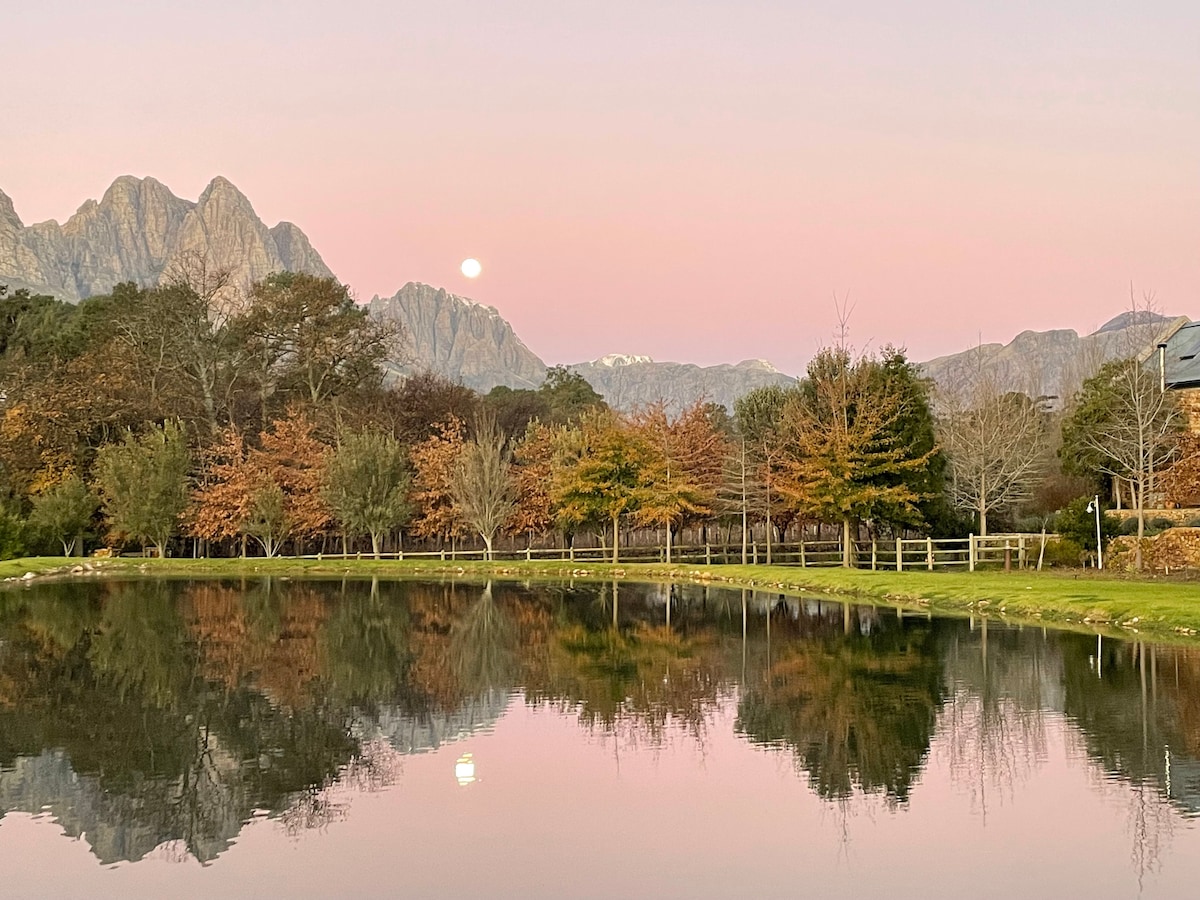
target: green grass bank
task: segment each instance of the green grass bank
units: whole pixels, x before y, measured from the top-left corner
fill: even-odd
[[[354,560],[272,559],[112,559],[29,558],[0,562],[0,577],[10,586],[33,577],[138,574],[162,576],[217,577],[295,576],[354,577],[456,576],[509,578],[662,580],[668,579],[772,590],[795,595],[810,593],[959,614],[971,613],[1070,626],[1116,627],[1150,636],[1162,637],[1200,634],[1200,583],[1159,579],[1138,579],[1078,572],[886,572],[781,566],[626,564],[614,565],[591,562],[525,561]]]

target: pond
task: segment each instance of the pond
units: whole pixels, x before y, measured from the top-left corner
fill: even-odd
[[[177,897],[297,896],[580,897],[1189,897],[1200,880],[1200,651],[974,619],[944,619],[880,608],[689,584],[247,580],[50,582],[0,593],[0,892],[6,896]]]

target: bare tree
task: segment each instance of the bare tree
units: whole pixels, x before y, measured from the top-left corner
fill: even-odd
[[[1029,498],[1047,462],[1047,417],[1042,403],[1024,393],[1003,389],[1007,379],[993,367],[984,364],[982,353],[971,353],[954,377],[939,387],[936,398],[939,441],[948,459],[949,489],[955,505],[978,514],[980,535],[988,535],[988,514]]]
[[[492,543],[495,535],[514,511],[516,493],[511,471],[512,447],[493,417],[483,415],[477,419],[474,437],[465,444],[454,467],[451,478],[451,495],[459,517],[479,533],[485,544],[487,560],[492,560]]]
[[[1173,395],[1163,389],[1158,371],[1135,357],[1107,365],[1090,383],[1079,411],[1091,420],[1079,432],[1081,442],[1093,453],[1099,471],[1116,479],[1123,479],[1129,487],[1133,506],[1136,511],[1138,543],[1135,550],[1135,566],[1142,569],[1141,539],[1144,535],[1145,508],[1157,474],[1168,466],[1173,458],[1181,425],[1181,420]]]
[[[1173,462],[1184,423],[1173,394],[1167,391],[1155,352],[1155,343],[1147,340],[1148,329],[1131,329],[1121,358],[1104,366],[1083,385],[1064,428],[1064,443],[1098,472],[1126,485],[1137,517],[1136,568],[1142,569],[1141,539],[1144,535],[1146,503],[1155,489],[1156,477]],[[1138,302],[1131,288],[1130,321],[1154,323],[1154,296],[1148,293]]]

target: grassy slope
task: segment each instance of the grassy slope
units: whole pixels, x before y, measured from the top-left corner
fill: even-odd
[[[1200,585],[1167,581],[1133,580],[1076,573],[928,572],[875,572],[826,568],[625,564],[504,561],[490,564],[476,561],[407,560],[403,561],[255,559],[80,560],[40,558],[0,562],[0,578],[19,578],[27,572],[52,573],[85,563],[104,572],[191,576],[298,575],[404,576],[451,574],[521,578],[603,578],[696,580],[750,587],[767,587],[787,593],[849,594],[864,600],[920,605],[935,611],[954,612],[976,611],[1046,622],[1116,624],[1159,635],[1200,632]]]

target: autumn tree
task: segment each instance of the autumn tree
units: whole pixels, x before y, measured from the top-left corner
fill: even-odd
[[[553,464],[556,444],[556,429],[535,420],[529,423],[523,436],[513,449],[513,474],[516,496],[515,508],[505,528],[512,533],[540,534],[555,525],[555,509],[552,497]]]
[[[673,531],[689,520],[710,516],[716,506],[722,475],[721,466],[725,453],[725,442],[712,417],[712,411],[702,402],[694,403],[673,420],[667,414],[665,404],[660,402],[647,407],[634,416],[632,426],[648,451],[648,463],[644,476],[645,497],[635,517],[639,523],[665,528],[666,536],[666,562],[671,562]]]
[[[480,401],[475,392],[462,384],[430,371],[422,371],[407,376],[396,386],[388,391],[383,404],[385,419],[380,422],[380,426],[390,426],[398,439],[407,446],[416,445],[439,433],[442,424],[452,418],[465,422],[471,421],[478,412]]]
[[[620,525],[623,518],[638,511],[647,499],[647,478],[652,465],[651,453],[643,437],[614,412],[604,409],[585,413],[574,427],[564,429],[560,436],[554,475],[553,497],[563,519],[577,523],[598,521],[611,523],[613,531],[613,561],[618,562]]]
[[[451,473],[450,488],[451,496],[458,518],[479,533],[484,542],[487,560],[492,559],[492,545],[495,534],[512,514],[514,508],[515,492],[511,470],[512,453],[510,443],[493,418],[485,415],[476,421],[473,437],[466,441],[458,455]]]
[[[314,538],[326,533],[332,523],[333,515],[323,491],[330,448],[318,438],[311,419],[300,410],[291,410],[284,418],[276,420],[261,436],[261,447],[250,452],[251,462],[265,474],[267,480],[277,485],[284,499],[287,527],[286,538]]]
[[[329,449],[314,435],[312,423],[297,411],[275,423],[259,436],[260,447],[249,447],[236,429],[226,428],[218,442],[204,452],[200,484],[194,489],[188,519],[190,533],[207,541],[249,536],[259,543],[267,557],[276,555],[288,538],[318,536],[327,530],[333,516],[322,491]]]
[[[217,541],[247,534],[245,527],[252,513],[254,492],[258,482],[258,474],[248,460],[248,449],[241,433],[235,427],[226,427],[215,442],[201,450],[198,484],[193,490],[187,517],[187,526],[189,534],[207,541]]]
[[[153,544],[159,556],[165,555],[168,541],[187,505],[187,480],[190,464],[190,456],[182,426],[177,422],[169,421],[163,425],[152,427],[139,437],[128,431],[121,441],[101,447],[96,460],[96,474],[105,514],[116,537],[130,537]]]
[[[413,525],[413,534],[424,537],[452,538],[464,533],[463,524],[453,498],[453,482],[454,472],[465,443],[463,422],[454,416],[438,425],[436,432],[412,448],[410,455],[414,471],[413,482],[413,498],[417,515]]]
[[[380,537],[404,524],[412,514],[412,505],[409,499],[411,480],[404,448],[392,435],[374,430],[342,432],[331,456],[326,476],[325,497],[335,516],[345,529],[355,534],[369,534],[375,559],[380,558]]]
[[[80,537],[88,527],[99,505],[99,499],[77,474],[71,473],[56,485],[47,489],[33,498],[33,508],[30,518],[30,524],[51,534],[62,543],[64,556],[73,556]]]
[[[787,448],[779,491],[803,512],[825,521],[842,523],[843,567],[854,566],[854,522],[878,516],[884,510],[913,509],[920,496],[901,475],[927,467],[931,452],[919,453],[899,441],[896,426],[905,411],[903,396],[885,379],[876,378],[877,361],[870,357],[854,359],[845,347],[822,350],[808,365],[806,388],[784,406],[783,425]]]
[[[120,440],[127,430],[139,430],[145,422],[168,415],[161,404],[153,404],[133,362],[112,336],[114,309],[137,289],[127,285],[116,288],[111,297],[91,298],[75,307],[46,300],[45,305],[22,300],[20,291],[6,310],[0,302],[0,317],[9,316],[4,335],[5,353],[0,359],[0,380],[4,384],[0,404],[0,466],[4,467],[14,488],[24,495],[40,492],[56,484],[68,471],[90,472],[99,446]]]

